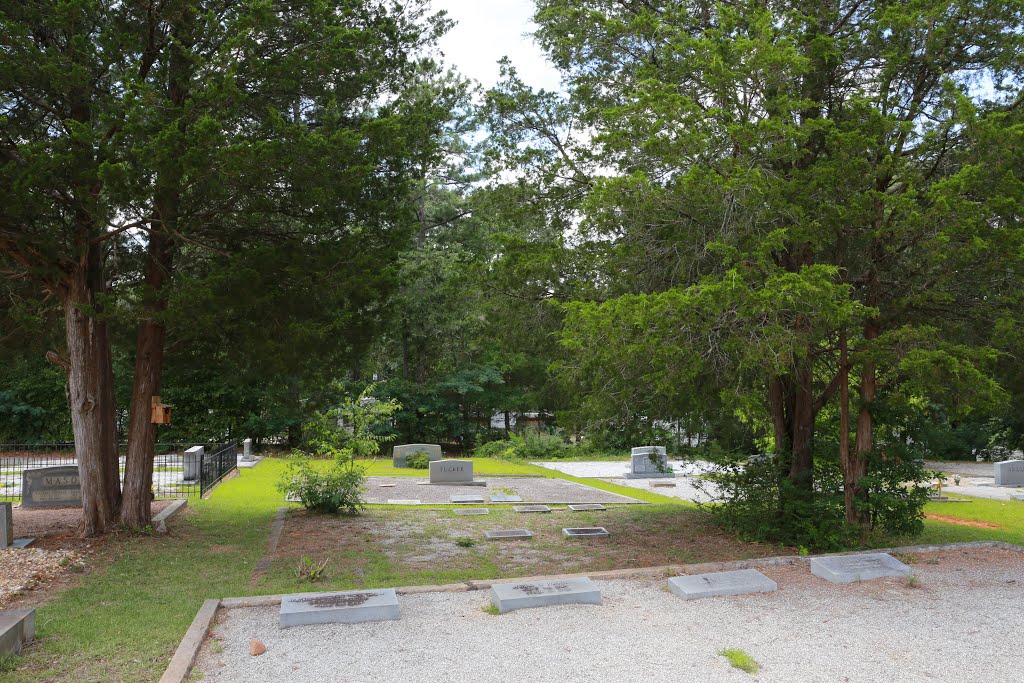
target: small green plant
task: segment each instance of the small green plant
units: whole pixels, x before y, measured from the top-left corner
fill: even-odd
[[[301,559],[297,572],[297,575],[300,580],[305,580],[313,583],[318,582],[325,576],[326,568],[329,562],[329,557],[319,562],[304,555]]]
[[[459,537],[455,542],[459,547],[468,548],[472,547],[476,545],[476,540],[470,537]]]
[[[728,648],[719,652],[719,655],[725,657],[729,662],[731,666],[751,674],[755,674],[760,670],[760,666],[751,656],[741,649],[735,648]]]
[[[15,655],[7,654],[5,655],[0,655],[0,673],[12,673],[16,670],[20,658]]]
[[[487,614],[491,615],[495,615],[495,616],[500,614],[498,607],[492,603],[488,603],[488,604],[482,607],[482,611]]]
[[[304,453],[294,452],[289,464],[278,483],[278,489],[287,496],[295,496],[307,511],[330,513],[358,514],[364,507],[363,493],[366,478],[363,469],[355,464],[351,458],[337,460],[326,468],[314,467],[309,458]]]
[[[914,589],[920,588],[922,584],[918,576],[912,574],[905,577],[904,583],[907,588]]]
[[[416,451],[406,456],[406,467],[413,469],[429,469],[429,456],[426,452]]]
[[[798,554],[801,556],[807,556],[810,554],[810,550],[805,546],[802,545],[798,547]]]
[[[210,645],[210,651],[214,653],[220,653],[223,651],[224,647],[222,642],[217,640],[213,640]]]
[[[917,555],[913,553],[906,553],[892,552],[892,556],[905,564],[909,564],[908,565],[917,563],[918,559]]]

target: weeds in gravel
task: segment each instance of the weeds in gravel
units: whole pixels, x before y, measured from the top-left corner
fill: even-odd
[[[492,603],[488,603],[488,604],[482,607],[482,611],[487,614],[491,615],[495,615],[495,616],[500,614],[498,607]]]
[[[297,575],[300,580],[306,580],[310,582],[317,582],[324,578],[326,568],[330,558],[325,559],[319,562],[303,555],[297,570]]]
[[[890,554],[903,563],[908,565],[917,563],[918,559],[917,555],[913,553],[901,553],[895,552]]]
[[[922,586],[921,581],[916,575],[911,574],[907,576],[904,581],[904,584],[907,588],[914,589],[920,588]]]
[[[760,669],[760,665],[747,653],[741,649],[735,648],[727,648],[718,653],[727,659],[733,668],[739,669],[748,673],[753,674],[757,673]]]
[[[460,547],[469,548],[474,546],[478,543],[476,540],[470,537],[460,537],[454,542]]]

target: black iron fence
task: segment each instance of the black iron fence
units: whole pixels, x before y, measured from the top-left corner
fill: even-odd
[[[152,491],[155,499],[199,497],[207,493],[237,466],[237,444],[231,443],[205,445],[201,454],[188,452],[195,444],[173,443],[157,443],[154,462]],[[27,469],[78,464],[73,443],[46,443],[42,444],[0,444],[0,502],[19,502],[21,498],[22,472]],[[123,483],[126,458],[122,455],[119,459],[120,475]]]

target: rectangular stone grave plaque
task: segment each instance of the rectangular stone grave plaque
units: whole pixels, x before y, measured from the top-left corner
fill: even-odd
[[[778,587],[777,583],[755,569],[740,570],[674,577],[668,580],[669,589],[678,597],[689,600],[712,597],[739,595],[750,593],[775,591]]]
[[[551,513],[551,508],[546,505],[527,505],[525,506],[513,506],[513,510],[518,513]]]
[[[380,589],[286,595],[282,597],[279,618],[279,624],[281,628],[304,625],[330,623],[356,623],[399,619],[399,609],[396,592],[393,588]]]
[[[645,447],[639,447],[631,449],[631,468],[624,478],[669,478],[674,476],[667,463],[667,456],[665,447],[649,446]]]
[[[575,528],[563,528],[562,530],[564,535],[571,538],[608,538],[610,535],[604,527],[579,527]]]
[[[491,502],[522,502],[522,497],[518,495],[507,494],[499,493],[495,493],[490,495]]]
[[[607,510],[606,506],[599,504],[568,504],[568,509],[574,512],[587,511],[594,511]]]
[[[492,602],[501,614],[517,609],[568,604],[601,604],[601,592],[590,578],[579,578],[513,582],[494,584],[491,590]]]
[[[451,503],[485,503],[484,499],[482,495],[470,494],[464,495],[454,495],[450,497]]]
[[[489,509],[485,508],[464,508],[454,510],[454,515],[465,516],[470,516],[489,515]]]
[[[473,479],[473,462],[468,460],[438,460],[429,463],[429,480],[431,484],[456,484],[471,483]]]
[[[885,552],[864,554],[820,557],[811,558],[810,563],[811,573],[834,583],[846,583],[869,580],[886,577],[903,576],[908,576],[912,574],[911,568]]]
[[[393,446],[393,467],[406,467],[407,463],[406,459],[409,454],[416,452],[421,452],[426,453],[429,461],[441,460],[443,457],[441,446],[436,444],[406,444]]]
[[[994,464],[995,485],[1000,486],[1024,486],[1024,460],[1008,460],[1006,461],[998,462]]]
[[[386,504],[403,505],[417,505],[421,504],[421,499],[388,499]]]
[[[13,508],[12,503],[8,502],[0,503],[0,549],[5,549],[12,545],[14,541],[13,522]]]
[[[41,507],[78,507],[82,505],[78,465],[27,469],[22,472],[22,508]]]
[[[529,530],[523,529],[515,529],[511,530],[501,530],[485,531],[484,534],[486,539],[491,540],[514,539],[525,539],[532,538],[533,534]]]

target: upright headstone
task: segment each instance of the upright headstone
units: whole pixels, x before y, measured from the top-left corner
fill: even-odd
[[[12,506],[10,502],[0,503],[0,549],[5,549],[11,546],[14,540]]]
[[[242,458],[244,462],[253,462],[252,445],[252,438],[247,438],[243,440],[243,456]]]
[[[437,460],[429,463],[429,483],[434,484],[450,484],[471,483],[473,479],[473,463],[469,460]]]
[[[995,485],[1000,486],[1024,486],[1024,460],[1009,460],[1005,461],[994,463],[995,481]]]
[[[443,456],[441,446],[436,444],[406,444],[393,446],[393,467],[407,467],[406,459],[409,454],[419,452],[427,453],[428,461],[442,460]]]
[[[649,446],[631,448],[631,467],[630,472],[626,474],[626,478],[674,477],[674,475],[667,463],[667,455],[665,447]]]
[[[22,472],[22,507],[77,507],[82,505],[79,471],[77,465],[27,469]]]
[[[204,453],[204,446],[196,446],[186,450],[184,454],[183,465],[183,479],[186,481],[196,481],[200,479],[200,474],[202,458]]]

